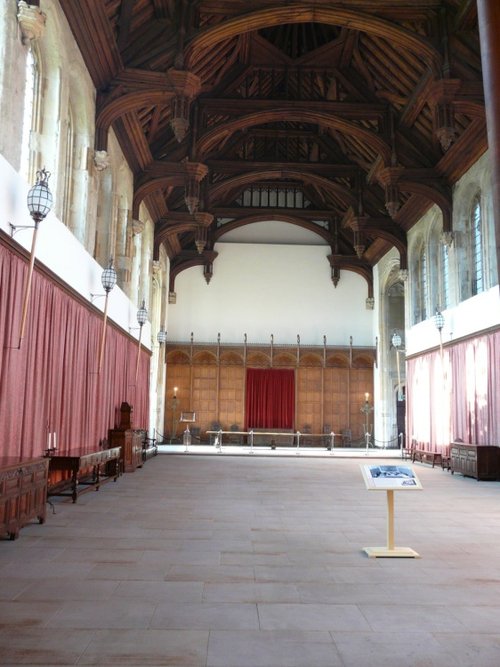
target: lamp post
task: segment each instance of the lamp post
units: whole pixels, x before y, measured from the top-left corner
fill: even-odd
[[[365,394],[365,401],[360,411],[365,415],[365,424],[364,426],[365,430],[366,448],[368,451],[370,434],[369,429],[369,416],[371,412],[375,409],[369,403],[369,394],[367,391]]]
[[[117,280],[117,274],[112,264],[113,260],[110,258],[108,267],[103,272],[101,276],[101,282],[105,292],[105,301],[101,340],[98,369],[98,373],[101,373],[104,352],[106,333],[107,313],[109,292],[111,291],[116,284]]]
[[[34,229],[31,248],[29,269],[24,291],[22,312],[19,339],[19,349],[21,346],[22,340],[24,336],[26,323],[35,257],[35,250],[39,223],[43,220],[50,211],[53,203],[53,197],[48,185],[48,181],[50,173],[43,169],[37,172],[37,182],[29,191],[27,197],[27,206],[34,223]]]
[[[138,349],[136,367],[135,380],[137,384],[139,365],[142,330],[143,325],[146,323],[148,314],[145,305],[144,299],[141,306],[137,313],[137,320],[139,324],[139,330]]]
[[[172,428],[171,430],[170,445],[176,437],[176,433],[177,427],[176,418],[178,406],[178,402],[177,395],[178,387],[174,387],[174,392],[173,397],[171,402],[172,412]]]
[[[164,365],[165,360],[163,351],[167,338],[167,334],[162,325],[157,335],[157,339],[159,347],[158,357],[157,380],[157,392],[156,397],[157,403],[155,432],[156,434],[156,427],[162,423],[164,419],[164,406],[165,402],[164,389]],[[163,427],[162,432],[165,430]]]
[[[396,331],[394,331],[391,341],[394,348],[395,348],[396,352],[397,370],[398,384],[397,388],[398,392],[398,401],[402,401],[402,390],[401,386],[400,365],[399,354],[402,341],[401,335]]]
[[[445,323],[445,319],[439,308],[437,308],[433,319],[435,325],[438,330],[439,334],[440,355],[442,361],[443,355],[442,331]]]

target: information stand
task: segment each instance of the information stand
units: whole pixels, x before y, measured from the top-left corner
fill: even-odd
[[[419,553],[408,547],[394,547],[394,490],[421,490],[422,486],[412,467],[404,465],[372,465],[362,464],[361,469],[367,490],[385,490],[387,495],[387,547],[364,547],[363,551],[370,557],[420,558]]]

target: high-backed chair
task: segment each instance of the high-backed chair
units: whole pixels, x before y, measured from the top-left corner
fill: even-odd
[[[238,433],[237,432],[241,430],[238,424],[232,424],[229,429],[231,432],[235,432],[235,434],[233,435],[228,436],[229,440],[232,444],[242,445],[243,443],[243,436]]]
[[[341,432],[341,441],[342,447],[351,447],[352,443],[352,433],[351,429],[343,429]]]

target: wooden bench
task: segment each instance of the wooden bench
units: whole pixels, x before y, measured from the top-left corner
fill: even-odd
[[[98,491],[102,480],[112,478],[117,481],[119,474],[121,451],[120,446],[107,449],[90,452],[83,449],[79,449],[67,454],[46,454],[49,461],[49,474],[55,471],[64,473],[65,478],[55,483],[49,482],[48,496],[71,496],[73,503],[77,502],[78,495],[84,490],[82,486],[87,487],[92,486]],[[71,476],[66,478],[66,474]]]
[[[432,463],[432,468],[437,463],[443,466],[443,458],[441,452],[434,452],[426,450],[414,448],[411,453],[411,458],[412,462],[418,461],[424,463]]]

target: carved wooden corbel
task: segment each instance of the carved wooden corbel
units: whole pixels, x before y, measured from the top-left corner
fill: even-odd
[[[428,102],[433,112],[433,118],[434,132],[444,152],[446,152],[456,138],[457,134],[454,121],[454,114],[452,104],[462,83],[459,79],[440,79],[433,84],[430,90]]]
[[[185,137],[189,128],[190,116],[190,108],[192,100],[198,95],[201,89],[201,83],[200,78],[191,72],[174,68],[171,68],[167,73],[170,80],[174,88],[175,92],[171,102],[171,127],[179,144]]]
[[[404,167],[387,167],[380,170],[377,175],[379,183],[384,187],[385,195],[385,206],[388,213],[393,219],[400,207],[400,194],[398,182],[401,176],[404,171]]]

